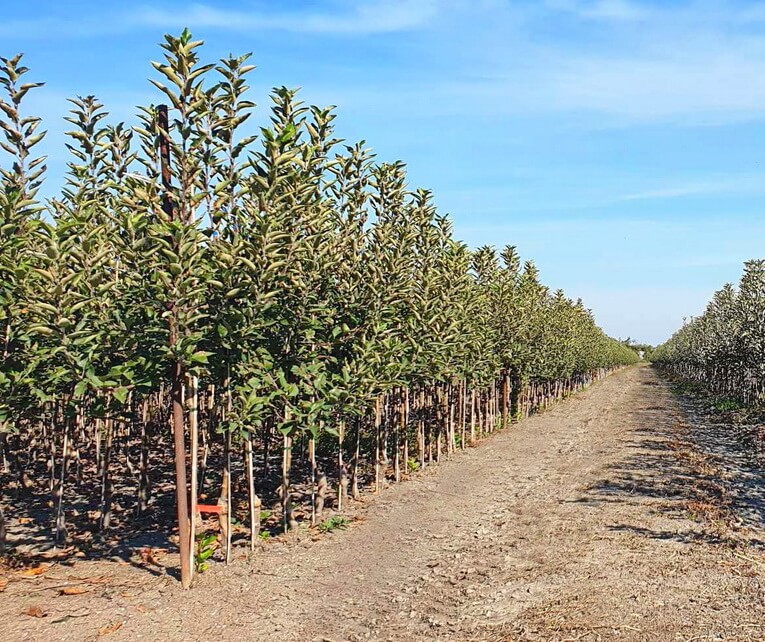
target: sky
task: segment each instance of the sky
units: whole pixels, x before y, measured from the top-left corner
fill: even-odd
[[[473,246],[515,244],[524,259],[534,259],[546,284],[582,299],[609,335],[656,344],[666,339],[686,318],[701,313],[712,294],[726,282],[738,282],[745,259],[765,257],[765,1],[599,0],[313,0],[189,2],[97,2],[90,0],[8,2],[0,26],[0,56],[24,52],[31,79],[47,83],[29,98],[28,109],[43,117],[50,134],[43,143],[51,168],[46,190],[56,192],[67,159],[65,143],[67,97],[96,93],[116,119],[134,123],[135,105],[159,102],[149,61],[159,59],[163,32],[178,34],[185,26],[206,43],[202,58],[213,61],[229,53],[251,52],[258,67],[250,79],[259,115],[265,119],[270,87],[300,87],[303,101],[337,107],[337,134],[349,142],[365,139],[380,161],[404,160],[411,186],[432,189],[441,212],[451,214],[456,237]]]

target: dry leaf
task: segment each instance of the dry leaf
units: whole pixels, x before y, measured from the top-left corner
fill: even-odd
[[[45,564],[41,564],[41,565],[33,568],[29,568],[19,572],[19,575],[26,577],[35,577],[40,575],[44,573],[49,569],[49,565]]]
[[[91,584],[103,584],[107,583],[111,580],[111,576],[97,576],[90,578],[85,578],[81,581]]]
[[[68,557],[73,554],[75,550],[75,546],[71,546],[61,549],[55,549],[41,554],[40,557],[43,557],[45,559],[64,559]]]
[[[157,559],[164,551],[163,549],[159,549],[141,548],[140,551],[140,556],[143,563],[150,564],[158,566],[163,566]]]
[[[3,592],[6,588],[9,582],[9,580],[5,578],[0,578],[0,592]]]
[[[74,595],[78,595],[88,593],[90,589],[82,587],[73,586],[69,586],[63,588],[59,591],[61,595],[67,595],[71,596]]]
[[[34,519],[29,517],[21,517],[19,518],[18,519],[18,523],[22,525],[26,524],[31,523],[35,520]]]
[[[98,630],[98,635],[103,636],[108,635],[117,631],[124,625],[124,621],[118,621],[111,624],[107,625],[103,627]]]
[[[89,616],[91,612],[88,608],[83,608],[76,611],[70,612],[56,619],[52,620],[54,624],[66,622],[72,619]]]
[[[22,613],[31,617],[41,618],[47,616],[40,606],[35,605],[29,607]]]

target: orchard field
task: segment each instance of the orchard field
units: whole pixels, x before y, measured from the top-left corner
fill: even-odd
[[[162,103],[140,107],[136,125],[112,121],[106,107],[91,95],[71,99],[68,173],[56,196],[42,198],[47,160],[36,151],[45,134],[43,121],[25,108],[39,84],[20,56],[0,59],[0,351],[0,604],[0,639],[312,639],[641,640],[764,639],[765,615],[760,410],[765,392],[765,262],[748,262],[739,289],[726,285],[706,310],[643,361],[629,343],[606,336],[584,303],[543,285],[533,261],[523,261],[514,246],[471,248],[454,237],[450,220],[436,210],[431,192],[410,187],[402,162],[379,162],[363,142],[349,144],[334,137],[334,109],[303,104],[296,90],[276,88],[261,126],[247,87],[253,67],[247,54],[205,63],[202,44],[187,32],[166,38],[151,81]]]

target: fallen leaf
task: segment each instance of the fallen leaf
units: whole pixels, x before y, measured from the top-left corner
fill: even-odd
[[[74,595],[78,595],[88,593],[90,589],[82,587],[73,586],[69,586],[63,588],[59,591],[61,595],[67,595],[71,596]]]
[[[62,623],[76,618],[85,617],[90,615],[90,610],[84,608],[79,610],[68,613],[59,618],[51,621],[55,624],[58,623]]]
[[[0,578],[0,592],[3,592],[6,588],[9,582],[9,580],[5,578]]]
[[[103,584],[107,583],[111,580],[111,576],[97,576],[90,578],[84,578],[82,581],[92,584]]]
[[[163,565],[156,559],[165,552],[163,549],[159,549],[142,548],[140,551],[140,556],[143,563],[159,566]]]
[[[65,559],[69,557],[73,554],[75,550],[75,546],[71,546],[61,549],[55,549],[41,554],[40,556],[46,559]]]
[[[124,621],[118,621],[108,625],[104,626],[98,630],[98,636],[103,636],[108,635],[117,631],[124,625]]]
[[[23,614],[33,617],[40,618],[45,617],[46,613],[42,609],[40,606],[35,605],[29,607],[23,611]]]
[[[22,525],[26,524],[31,523],[35,520],[34,519],[30,517],[21,517],[19,518],[18,519],[18,523]]]
[[[49,566],[48,564],[40,564],[42,565],[33,568],[29,568],[19,572],[19,575],[26,577],[35,577],[40,575],[44,573],[48,570]]]

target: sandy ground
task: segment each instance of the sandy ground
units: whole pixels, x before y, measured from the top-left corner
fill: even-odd
[[[0,640],[383,640],[658,640],[662,641],[765,640],[765,508],[759,462],[738,442],[730,425],[707,423],[689,400],[680,404],[649,367],[634,367],[615,374],[539,416],[535,416],[364,504],[350,528],[316,539],[270,544],[248,561],[242,552],[229,568],[218,565],[201,575],[196,588],[184,594],[164,569],[171,555],[139,568],[126,563],[78,561],[72,565],[55,564],[38,576],[28,578],[15,571],[0,579],[8,582],[0,597]],[[66,586],[88,592],[62,596]]]

